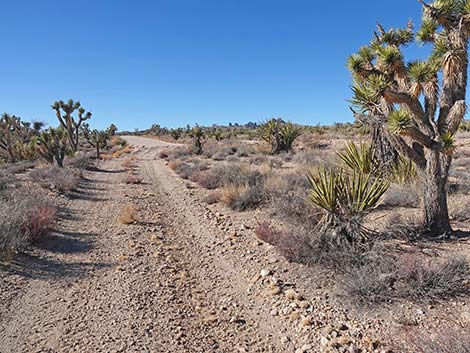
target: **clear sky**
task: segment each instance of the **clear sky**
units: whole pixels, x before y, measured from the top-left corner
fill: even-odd
[[[37,119],[56,125],[55,116],[50,106],[55,99],[79,99],[85,107],[93,112],[92,126],[102,128],[114,121],[121,130],[148,127],[154,123],[172,127],[197,123],[205,125],[216,123],[259,121],[275,116],[301,123],[313,124],[352,121],[346,100],[350,98],[350,76],[345,66],[347,56],[369,41],[377,20],[385,25],[405,25],[409,17],[419,22],[421,9],[417,0],[363,0],[359,1],[271,0],[116,0],[0,0],[0,110],[20,116],[26,120]]]

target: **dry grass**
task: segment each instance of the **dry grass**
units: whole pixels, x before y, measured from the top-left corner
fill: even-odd
[[[126,158],[121,164],[122,167],[126,169],[132,169],[136,167],[135,160],[133,158],[129,157],[130,158]]]
[[[46,188],[52,189],[64,194],[68,194],[77,189],[80,181],[75,172],[68,168],[50,167],[32,170],[29,174],[31,180],[38,183],[42,186]]]
[[[118,217],[118,223],[126,225],[134,223],[138,221],[138,213],[137,206],[134,204],[128,204],[123,207],[119,216]]]
[[[126,145],[126,146],[114,152],[112,156],[114,157],[112,158],[118,158],[125,154],[128,154],[132,152],[134,148],[130,145]]]

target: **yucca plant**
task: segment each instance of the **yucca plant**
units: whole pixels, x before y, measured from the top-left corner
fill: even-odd
[[[431,44],[432,48],[431,54],[425,59],[406,64],[402,49],[413,41],[415,35],[413,26],[410,22],[406,28],[393,28],[387,31],[379,25],[367,50],[361,49],[349,58],[348,66],[355,81],[352,91],[356,119],[374,128],[374,144],[380,145],[384,140],[394,151],[394,156],[401,155],[412,162],[423,177],[423,227],[432,237],[447,234],[452,231],[449,219],[447,200],[447,181],[455,147],[455,135],[465,115],[468,65],[468,47],[470,35],[470,0],[435,0],[428,3],[420,0],[423,7],[423,19],[422,24],[416,35],[417,40]]]
[[[298,137],[302,134],[303,130],[290,122],[285,123],[282,119],[278,118],[279,119],[271,119],[260,125],[260,137],[271,146],[271,153],[289,152],[293,148],[293,144]]]
[[[347,167],[356,172],[366,174],[374,174],[376,170],[376,165],[374,161],[374,149],[372,145],[364,142],[360,142],[358,147],[354,142],[350,140],[346,143],[345,148],[337,154]]]
[[[355,172],[351,173],[346,173],[342,170],[326,169],[320,169],[317,175],[310,174],[309,179],[311,186],[309,201],[324,211],[325,215],[321,222],[323,229],[330,228],[334,230],[350,242],[363,241],[368,238],[370,232],[363,227],[363,223],[364,217],[377,207],[382,196],[389,187],[389,182],[379,177],[375,177],[370,174],[360,173]]]

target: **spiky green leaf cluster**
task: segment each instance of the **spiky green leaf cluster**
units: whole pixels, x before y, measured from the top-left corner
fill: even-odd
[[[396,163],[393,164],[390,169],[390,178],[392,182],[399,184],[405,184],[413,182],[417,177],[417,172],[415,167],[412,161],[400,155]]]
[[[337,154],[347,167],[353,171],[359,173],[367,174],[374,173],[375,169],[374,158],[374,149],[372,145],[364,142],[361,142],[358,147],[353,141],[349,140],[346,144],[345,148]]]
[[[449,151],[449,152],[455,149],[455,135],[450,132],[447,132],[442,135],[439,139],[442,144],[443,149]]]
[[[409,112],[402,110],[398,110],[390,113],[387,118],[387,123],[389,131],[394,134],[404,134],[412,126],[413,120]]]
[[[362,81],[356,81],[355,85],[351,87],[353,93],[353,97],[351,101],[354,107],[358,108],[362,113],[368,112],[372,112],[377,107],[380,102],[382,95],[385,90],[390,84],[386,77],[381,74],[372,74]]]
[[[418,83],[425,83],[431,81],[435,76],[437,72],[436,67],[425,61],[417,60],[408,64],[408,73],[412,81]]]
[[[342,217],[363,217],[378,206],[380,199],[389,186],[389,182],[380,178],[374,178],[371,174],[357,173],[348,174],[341,170],[325,169],[320,169],[317,177],[310,175],[309,180],[311,185],[310,200],[314,205],[322,209],[331,215]]]
[[[379,66],[385,70],[390,70],[395,68],[403,62],[403,56],[399,48],[395,46],[384,46],[377,49],[377,54],[378,62]]]

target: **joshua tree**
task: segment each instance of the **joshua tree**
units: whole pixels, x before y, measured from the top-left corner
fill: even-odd
[[[59,167],[63,167],[63,161],[66,155],[67,151],[67,146],[68,134],[64,129],[60,128],[55,129],[50,127],[48,130],[42,132],[37,136],[33,137],[30,143],[31,148],[32,148],[45,160],[52,165],[56,162]]]
[[[454,137],[466,112],[465,95],[466,91],[468,58],[467,49],[470,32],[470,0],[437,0],[429,4],[423,3],[423,22],[416,36],[418,41],[429,43],[433,46],[432,54],[425,60],[417,60],[406,63],[402,51],[402,47],[414,41],[413,26],[410,22],[406,28],[391,29],[386,31],[380,24],[370,45],[362,48],[348,59],[348,65],[355,80],[352,103],[356,109],[355,113],[356,119],[380,127],[383,136],[403,155],[411,159],[423,175],[423,211],[424,215],[423,224],[428,233],[435,236],[449,233],[451,229],[448,215],[447,194],[447,182],[454,149]]]
[[[83,134],[89,144],[96,149],[96,158],[100,159],[100,150],[101,150],[107,147],[107,143],[110,135],[107,131],[100,131],[95,129],[91,131],[90,132],[89,125],[85,123],[82,128]]]
[[[10,162],[13,162],[20,158],[26,157],[25,152],[25,147],[34,135],[35,135],[39,132],[31,128],[31,124],[23,121],[18,117],[4,113],[0,119],[0,150],[6,155],[6,159]]]
[[[292,149],[294,141],[302,134],[302,130],[289,122],[285,123],[281,118],[269,120],[262,124],[260,128],[260,135],[262,139],[270,144],[271,148],[271,152],[276,154],[282,152],[288,152]]]
[[[115,135],[118,129],[116,125],[115,124],[111,124],[106,130],[106,132],[110,137],[111,135],[111,137]]]
[[[189,133],[189,136],[193,138],[194,146],[194,151],[197,155],[201,155],[203,152],[203,140],[205,136],[205,134],[203,130],[200,126],[197,125],[191,129]]]
[[[81,126],[83,122],[91,118],[92,115],[91,112],[85,112],[85,109],[81,105],[79,101],[75,102],[70,98],[66,104],[64,101],[57,101],[52,104],[52,109],[56,111],[56,115],[59,121],[61,127],[67,132],[69,144],[72,151],[74,153],[78,151],[79,143],[79,131]],[[73,114],[76,109],[78,113],[77,119],[74,118],[72,114]]]

